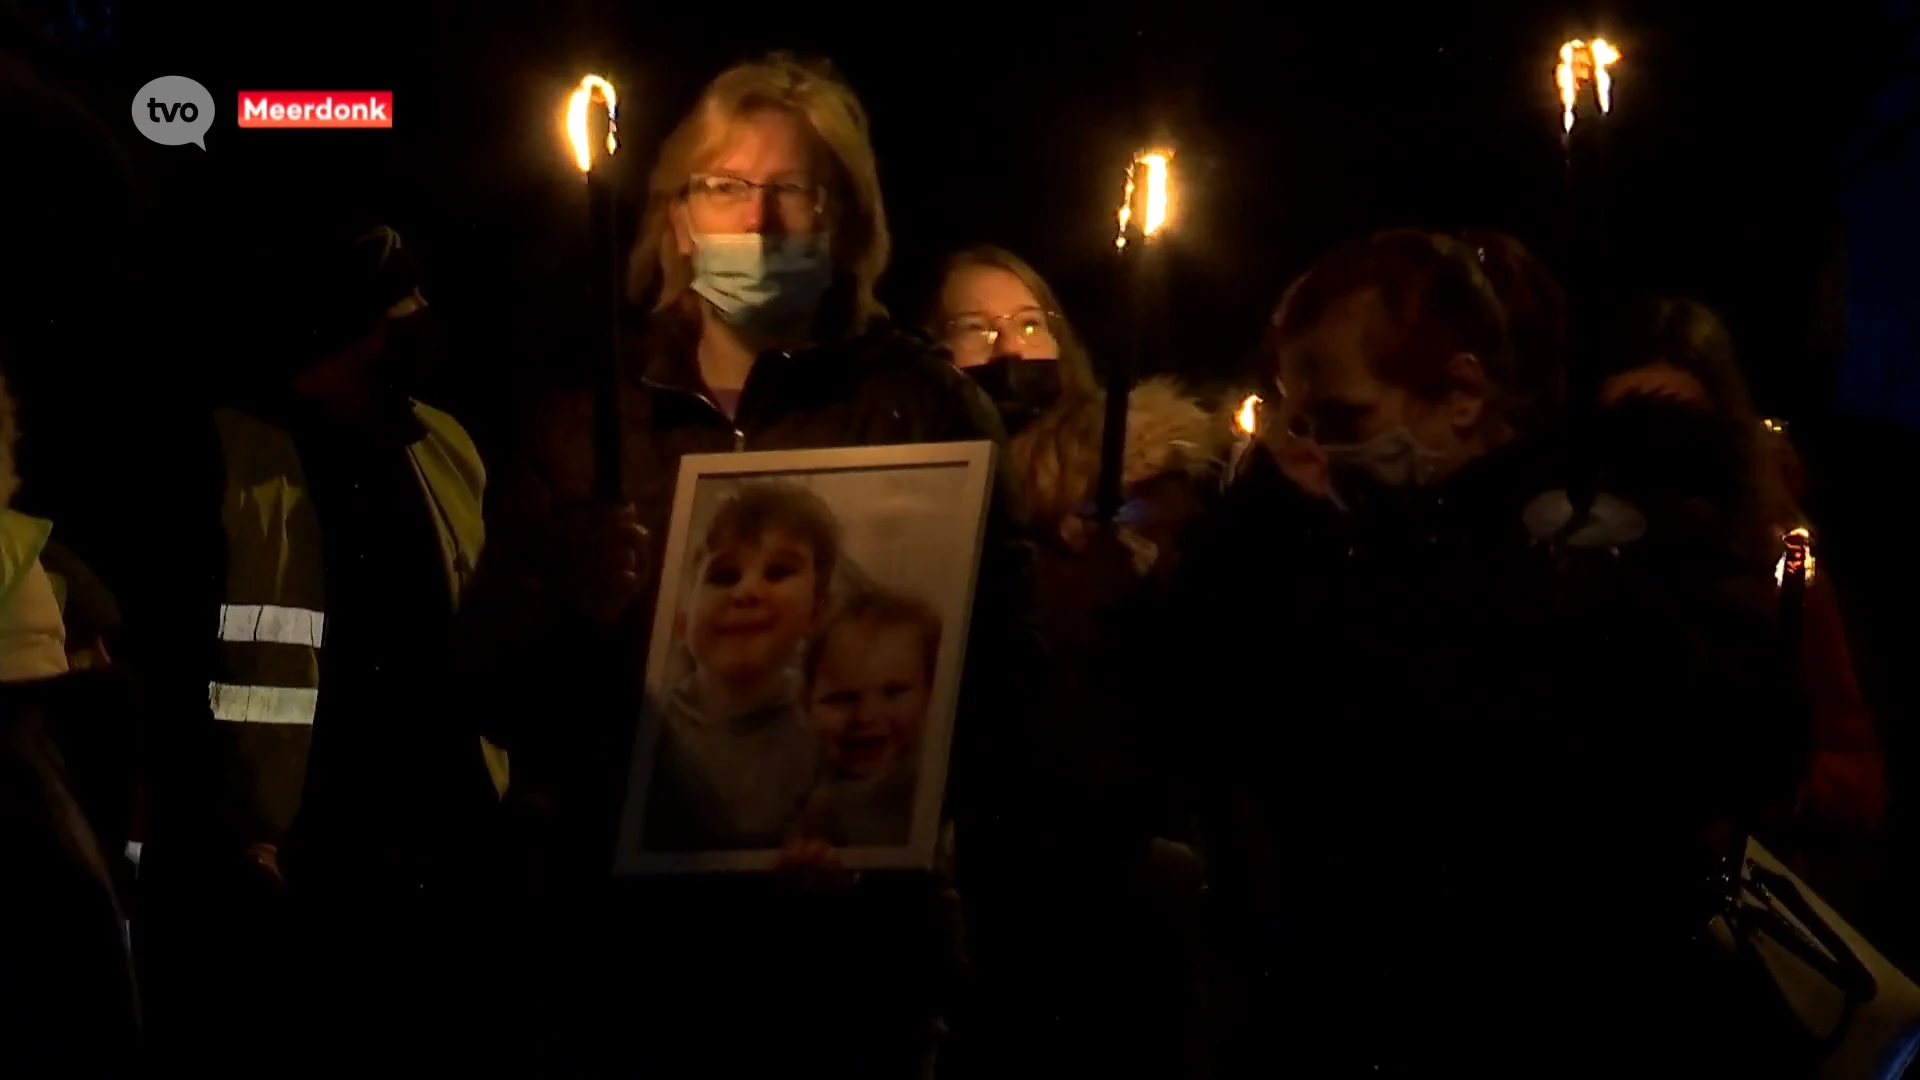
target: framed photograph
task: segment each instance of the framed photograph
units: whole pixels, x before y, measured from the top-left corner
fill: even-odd
[[[825,840],[855,869],[932,867],[994,463],[992,442],[976,442],[689,456],[681,461],[646,669],[647,692],[634,748],[614,872],[621,875],[771,870],[783,845],[797,837]]]

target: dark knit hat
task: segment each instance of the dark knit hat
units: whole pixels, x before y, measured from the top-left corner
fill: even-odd
[[[371,332],[383,319],[404,317],[422,310],[427,304],[420,291],[416,268],[398,233],[387,225],[330,231],[295,238],[284,252],[285,273],[272,279],[286,303],[269,305],[280,310],[297,350],[309,356],[325,354]]]

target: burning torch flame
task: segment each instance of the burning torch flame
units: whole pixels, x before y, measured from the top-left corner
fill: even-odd
[[[1610,113],[1611,104],[1611,81],[1610,67],[1620,59],[1620,52],[1604,39],[1596,39],[1591,43],[1590,50],[1598,101],[1602,114]]]
[[[1609,68],[1621,58],[1618,49],[1605,40],[1597,38],[1590,43],[1579,40],[1568,41],[1560,47],[1555,77],[1563,107],[1563,129],[1570,133],[1574,124],[1579,84],[1590,80],[1595,84],[1596,94],[1602,114],[1610,113],[1612,79]]]
[[[1169,216],[1171,196],[1170,164],[1173,157],[1172,150],[1151,149],[1138,152],[1128,167],[1122,201],[1116,216],[1118,227],[1116,250],[1124,250],[1127,245],[1127,231],[1132,221],[1138,185],[1137,175],[1140,166],[1145,166],[1145,195],[1141,231],[1144,239],[1151,240],[1161,231]]]
[[[1813,553],[1810,530],[1805,527],[1797,527],[1788,531],[1782,538],[1784,551],[1776,565],[1776,585],[1783,585],[1788,574],[1804,572],[1804,582],[1811,585],[1815,575],[1815,557]]]
[[[617,151],[616,127],[617,95],[612,83],[597,75],[587,74],[569,98],[565,123],[567,133],[578,169],[584,173],[591,171],[593,163],[592,147],[588,135],[588,113],[592,98],[597,95],[604,104],[608,122],[606,153],[610,155]]]
[[[1258,395],[1250,394],[1244,399],[1235,415],[1236,426],[1244,433],[1250,437],[1257,433],[1258,409],[1262,402],[1262,398]]]

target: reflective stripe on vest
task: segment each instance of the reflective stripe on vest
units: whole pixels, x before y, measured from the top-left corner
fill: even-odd
[[[226,492],[221,515],[227,543],[227,576],[215,634],[218,660],[209,687],[209,704],[215,718],[228,723],[239,754],[256,773],[256,787],[267,816],[284,828],[297,810],[320,689],[320,651],[325,639],[325,580],[321,528],[293,438],[286,431],[235,410],[218,410],[215,415],[226,465]],[[447,414],[416,404],[414,411],[426,434],[407,451],[435,524],[452,597],[457,605],[473,572],[484,537],[481,514],[485,478],[478,454],[464,430]],[[505,792],[505,756],[483,741],[482,751],[497,790]]]
[[[230,685],[216,682],[209,684],[209,702],[215,719],[223,721],[312,726],[317,708],[319,690],[304,688]]]
[[[275,605],[245,604],[222,604],[220,610],[220,641],[229,643],[268,642],[306,646],[317,649],[321,647],[325,617],[322,611]]]
[[[315,619],[281,615],[292,610],[320,615],[325,608],[320,525],[294,441],[284,430],[236,410],[215,411],[225,473],[221,518],[226,544],[225,581],[221,607],[212,631],[216,644],[207,701],[231,756],[247,771],[240,790],[252,796],[244,811],[275,833],[289,828],[298,812],[318,699],[320,669],[318,645],[310,631]]]

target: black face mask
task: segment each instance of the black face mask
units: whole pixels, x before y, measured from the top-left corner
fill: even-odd
[[[976,381],[999,409],[1009,434],[1022,429],[1057,402],[1063,392],[1058,360],[1027,360],[1014,357],[996,357],[981,365],[964,369],[965,373]]]

